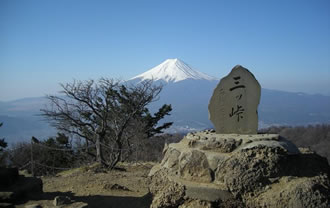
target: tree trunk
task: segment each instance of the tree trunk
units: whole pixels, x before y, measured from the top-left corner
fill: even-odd
[[[115,160],[111,161],[111,165],[110,167],[111,169],[115,168],[116,165],[120,160],[122,152],[122,143],[119,141],[115,142],[117,143],[117,149],[118,150],[114,151],[113,155],[114,153],[114,159]]]
[[[105,165],[105,162],[103,156],[101,142],[101,138],[98,134],[96,140],[96,161],[99,163],[103,165]]]

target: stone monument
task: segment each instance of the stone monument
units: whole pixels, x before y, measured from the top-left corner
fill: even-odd
[[[257,110],[260,99],[261,89],[260,85],[251,72],[245,68],[237,64],[232,70],[229,75],[223,78],[215,89],[211,98],[209,105],[209,117],[213,124],[217,134],[223,134],[234,133],[241,134],[256,134],[258,127],[258,115]]]
[[[163,151],[164,156],[161,163],[154,166],[149,173],[151,183],[149,189],[153,197],[151,208],[168,208],[172,207],[185,208],[214,208],[237,207],[257,208],[264,207],[272,208],[285,207],[292,207],[301,208],[305,207],[326,208],[330,207],[330,167],[326,159],[307,149],[298,149],[294,144],[277,134],[257,134],[258,119],[257,110],[260,98],[260,85],[251,73],[241,66],[237,65],[232,70],[229,75],[222,79],[216,88],[209,104],[209,116],[216,130],[207,130],[200,132],[189,133],[178,143],[173,143],[166,145]]]

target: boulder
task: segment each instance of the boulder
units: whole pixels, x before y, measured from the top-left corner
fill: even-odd
[[[208,130],[203,132],[191,133],[184,137],[180,142],[167,145],[164,150],[164,157],[161,163],[153,167],[149,174],[151,180],[150,189],[153,196],[152,207],[235,207],[248,207],[252,208],[261,207],[275,208],[280,207],[330,207],[330,184],[329,180],[330,168],[326,159],[309,150],[299,149],[292,143],[276,134],[259,134],[251,135],[229,134],[217,134],[213,131]]]

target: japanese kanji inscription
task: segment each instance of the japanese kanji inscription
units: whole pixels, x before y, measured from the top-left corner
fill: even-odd
[[[220,82],[215,89],[211,98],[209,105],[209,117],[212,122],[217,133],[222,134],[227,134],[231,133],[236,134],[256,134],[258,127],[258,114],[257,110],[260,100],[261,89],[260,85],[251,72],[247,69],[237,64],[226,77],[222,78]]]

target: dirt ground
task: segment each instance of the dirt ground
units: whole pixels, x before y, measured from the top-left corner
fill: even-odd
[[[155,164],[153,163],[121,163],[116,170],[109,171],[93,165],[62,172],[52,177],[42,177],[43,185],[43,194],[39,196],[33,196],[32,198],[16,203],[15,207],[20,208],[24,208],[28,205],[40,205],[44,208],[49,207],[55,207],[53,203],[55,196],[67,196],[75,202],[60,207],[66,208],[81,207],[81,204],[87,203],[90,208],[142,208],[149,207],[151,203],[151,197],[148,193],[148,179],[147,177],[150,170]]]

